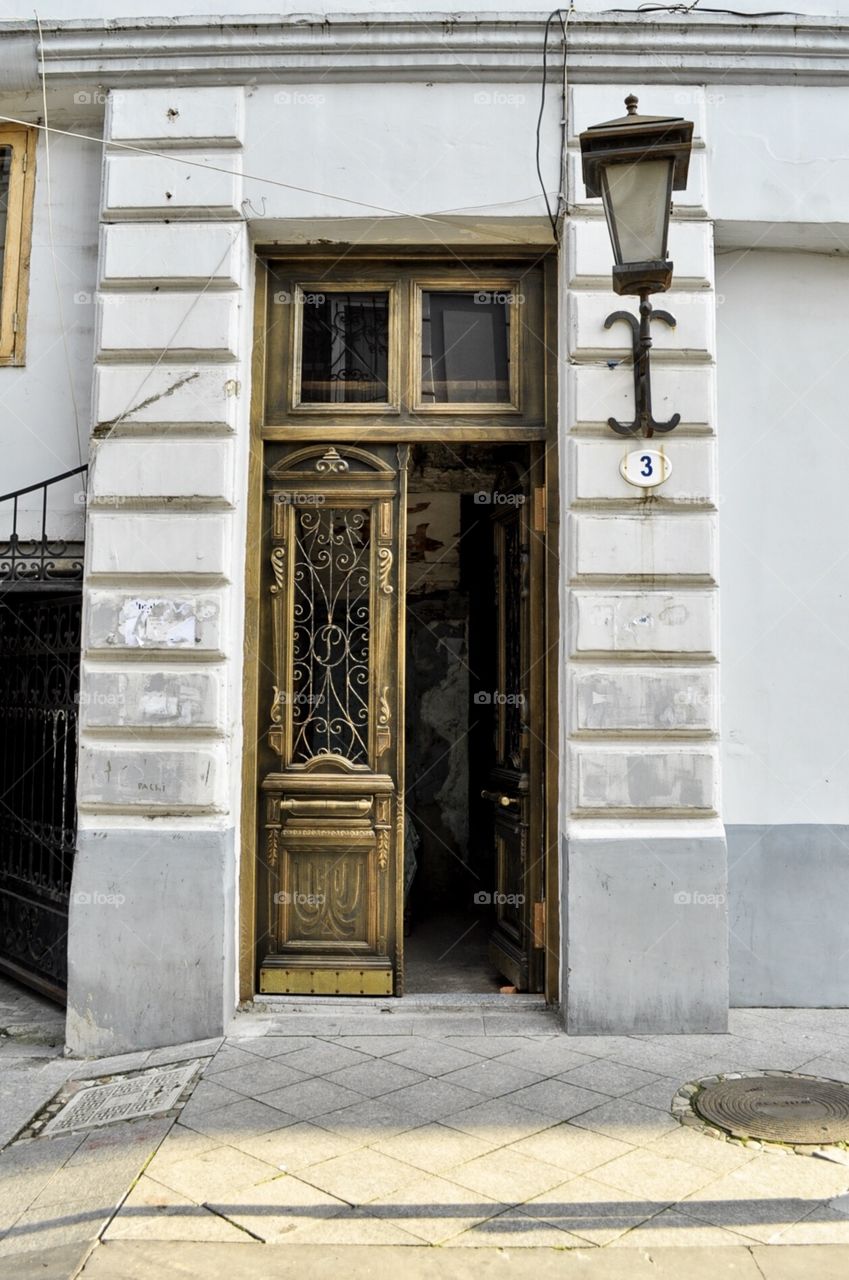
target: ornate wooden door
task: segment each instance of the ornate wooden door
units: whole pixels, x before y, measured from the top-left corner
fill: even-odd
[[[406,446],[379,445],[363,448],[340,444],[282,447],[269,465],[266,480],[271,532],[268,587],[270,614],[267,738],[273,762],[262,783],[268,950],[260,969],[260,993],[400,994],[402,989],[403,795],[403,642]]]
[[[504,482],[506,500],[492,517],[497,617],[497,690],[495,700],[495,764],[482,796],[492,804],[495,853],[495,925],[490,940],[490,961],[520,990],[541,990],[544,982],[543,815],[543,668],[541,644],[543,572],[544,488],[533,486],[533,470]]]

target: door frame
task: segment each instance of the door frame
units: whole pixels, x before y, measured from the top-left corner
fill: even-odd
[[[266,440],[293,442],[306,438],[299,427],[265,426],[267,358],[266,327],[271,259],[313,257],[304,247],[285,249],[278,246],[257,246],[254,309],[247,502],[242,693],[243,740],[239,842],[238,984],[240,1001],[251,1001],[257,993],[258,960],[263,941],[258,935],[258,889],[256,867],[260,810],[258,751],[263,563],[264,455]],[[545,688],[539,715],[544,733],[542,843],[545,858],[544,993],[548,1004],[559,1003],[561,979],[560,928],[560,571],[560,485],[559,388],[557,376],[557,253],[533,247],[495,245],[482,249],[461,249],[454,254],[458,261],[501,258],[541,265],[543,271],[544,381],[545,409],[543,429],[535,435],[521,429],[517,437],[543,446],[543,505],[534,493],[535,523],[544,544],[543,664]],[[364,245],[357,255],[379,261],[402,256],[430,257],[444,265],[446,255],[431,248],[389,249]],[[484,425],[451,428],[451,440],[468,443],[505,440],[504,428],[488,433]],[[358,427],[358,443],[387,442],[387,427]],[[428,428],[428,437],[436,442],[442,438],[436,424]],[[411,438],[399,427],[398,444]],[[327,256],[327,248],[313,252],[316,259]]]

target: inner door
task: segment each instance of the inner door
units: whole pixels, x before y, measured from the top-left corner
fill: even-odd
[[[492,805],[495,878],[495,923],[490,941],[491,963],[520,991],[543,989],[545,924],[542,815],[544,811],[542,746],[543,664],[541,649],[543,571],[544,489],[534,482],[534,466],[526,471],[503,477],[491,518],[496,600],[497,689],[494,699],[495,761],[482,797]]]
[[[271,536],[268,550],[270,619],[266,688],[268,763],[261,786],[265,840],[267,951],[260,968],[260,993],[377,995],[402,993],[403,725],[403,636],[405,512],[407,446],[377,444],[367,448],[339,445],[273,446],[265,478]]]

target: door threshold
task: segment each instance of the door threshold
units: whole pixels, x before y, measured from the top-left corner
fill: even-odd
[[[447,1010],[480,1009],[496,1009],[500,1012],[520,1010],[524,1012],[549,1008],[544,995],[533,993],[502,994],[492,993],[437,992],[408,994],[402,997],[382,997],[307,995],[254,995],[253,1002],[254,1007],[268,1007],[272,1009],[293,1008],[301,1010],[325,1011],[329,1008],[344,1009],[354,1012],[376,1009],[389,1009],[393,1012],[429,1009]]]

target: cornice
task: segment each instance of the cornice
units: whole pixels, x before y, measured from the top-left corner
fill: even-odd
[[[545,13],[489,15],[422,13],[413,15],[352,14],[192,18],[43,22],[43,47],[39,48],[33,22],[0,24],[0,66],[5,46],[18,68],[45,69],[49,83],[85,83],[106,86],[181,83],[199,84],[327,81],[494,80],[539,79]],[[574,15],[567,30],[569,79],[580,82],[729,83],[836,84],[849,81],[849,20],[788,15],[761,20],[693,10],[685,15],[610,12]],[[558,76],[559,34],[555,26],[550,44],[549,75]]]

